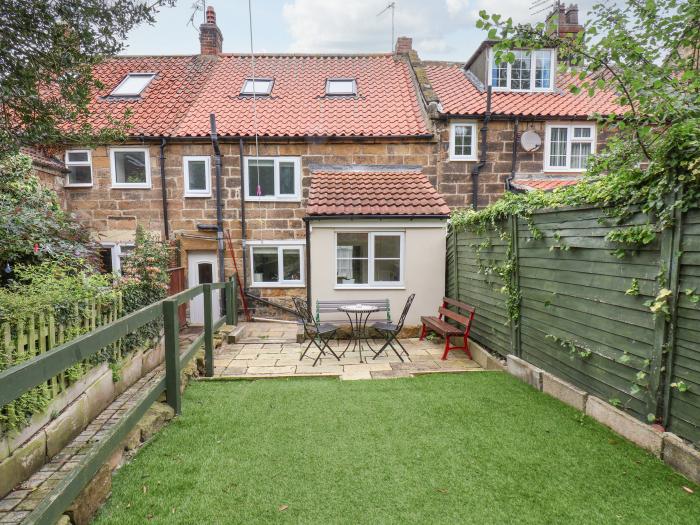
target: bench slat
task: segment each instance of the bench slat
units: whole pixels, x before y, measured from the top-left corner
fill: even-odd
[[[475,312],[475,308],[467,304],[448,297],[443,297],[443,303],[468,311],[470,313]]]
[[[443,307],[440,307],[438,310],[440,314],[453,320],[461,324],[466,328],[469,323],[469,318],[465,316],[453,311]]]
[[[447,335],[462,335],[464,332],[464,330],[454,326],[436,317],[429,316],[431,317],[421,317],[421,322],[435,331],[439,333],[444,336]]]

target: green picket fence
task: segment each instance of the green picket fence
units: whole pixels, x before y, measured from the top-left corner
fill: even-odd
[[[700,210],[695,209],[676,216],[674,227],[664,231],[649,245],[632,248],[605,239],[612,229],[648,222],[642,213],[633,214],[621,225],[600,208],[538,210],[529,221],[511,219],[484,231],[451,232],[448,239],[448,293],[460,300],[475,306],[477,310],[472,329],[473,339],[500,355],[514,354],[628,411],[640,419],[650,420],[652,415],[668,429],[691,441],[700,442],[700,268]],[[647,303],[665,288],[672,292],[666,300],[669,315],[652,313]],[[519,311],[508,310],[505,284],[520,293]],[[511,261],[515,263],[507,284],[494,269]],[[619,257],[621,248],[628,248],[625,257]]]
[[[213,377],[213,333],[225,323],[233,325],[237,323],[237,298],[236,281],[235,277],[224,283],[204,284],[184,291],[113,321],[73,340],[42,353],[0,372],[0,407],[11,403],[30,390],[50,383],[52,379],[77,363],[83,362],[107,346],[113,344],[154,320],[163,319],[164,325],[165,360],[165,376],[151,387],[147,394],[120,419],[80,461],[79,465],[54,488],[55,497],[47,498],[24,520],[28,523],[55,523],[141,418],[148,408],[165,391],[167,403],[179,414],[181,410],[181,370],[204,345],[205,353],[205,374]],[[178,307],[201,294],[204,300],[204,331],[184,351],[180,350]],[[214,322],[212,298],[212,290],[223,289],[227,314]]]

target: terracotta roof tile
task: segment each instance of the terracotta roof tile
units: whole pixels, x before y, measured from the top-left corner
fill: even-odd
[[[569,75],[557,74],[556,91],[543,93],[505,92],[492,92],[492,112],[496,114],[541,117],[573,117],[580,118],[591,117],[594,113],[609,114],[620,114],[624,109],[616,103],[617,97],[613,92],[598,92],[591,98],[585,93],[575,95],[568,90],[571,84],[580,84],[579,80]],[[452,63],[439,64],[431,63],[425,67],[433,88],[440,100],[444,113],[450,115],[482,115],[486,108],[486,92],[481,92],[465,73],[462,66]]]
[[[311,168],[312,178],[306,212],[310,216],[347,215],[439,215],[447,217],[450,211],[446,203],[418,167],[364,166],[341,167],[317,166]]]
[[[558,178],[548,177],[546,178],[522,178],[520,179],[516,178],[512,181],[512,185],[514,188],[528,191],[539,190],[549,191],[561,187],[573,185],[580,181],[580,178]]]
[[[431,134],[421,110],[417,94],[413,86],[408,64],[401,58],[388,54],[351,56],[293,55],[256,56],[255,77],[275,79],[271,96],[256,98],[257,130],[260,136],[411,136]],[[126,109],[131,110],[132,135],[159,136],[209,136],[209,113],[216,112],[218,131],[223,136],[254,135],[253,98],[239,96],[244,80],[253,76],[250,57],[245,55],[222,55],[216,58],[195,56],[165,57],[115,57],[98,66],[94,73],[106,86],[97,95],[90,108],[93,112],[92,123],[98,127],[107,125],[111,116],[121,117]],[[122,99],[108,96],[128,72],[153,72],[157,74],[139,99]],[[358,92],[356,97],[325,97],[326,78],[356,78]]]

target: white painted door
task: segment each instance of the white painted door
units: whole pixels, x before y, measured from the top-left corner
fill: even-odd
[[[215,252],[188,252],[188,287],[192,288],[201,284],[217,282],[218,270],[217,260]],[[201,294],[190,301],[190,325],[203,325],[204,321],[204,310],[203,295]],[[213,316],[215,321],[220,318],[220,309],[219,290],[212,290],[212,307]]]

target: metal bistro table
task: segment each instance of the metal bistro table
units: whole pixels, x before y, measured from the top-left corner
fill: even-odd
[[[374,353],[376,353],[369,343],[366,328],[367,322],[371,314],[380,311],[380,307],[364,304],[353,304],[338,307],[339,311],[346,313],[350,322],[351,328],[351,339],[345,349],[340,356],[342,358],[345,354],[350,346],[353,345],[352,351],[359,350],[360,362],[363,363],[362,351],[365,345]]]

